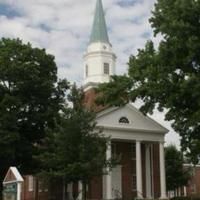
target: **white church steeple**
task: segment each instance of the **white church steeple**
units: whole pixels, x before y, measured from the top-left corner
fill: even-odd
[[[87,48],[86,52],[84,55],[84,86],[85,90],[87,90],[94,87],[100,83],[109,82],[110,78],[110,76],[115,74],[115,65],[116,57],[112,50],[112,45],[110,44],[105,20],[103,8],[101,0],[97,0],[95,13],[93,25],[89,45]]]

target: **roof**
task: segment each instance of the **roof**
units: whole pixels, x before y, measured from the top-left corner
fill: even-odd
[[[121,129],[134,132],[147,132],[151,133],[152,132],[156,133],[165,134],[169,131],[168,130],[160,124],[148,116],[143,115],[140,111],[131,104],[126,104],[126,105],[119,107],[110,107],[104,110],[103,110],[97,114],[97,124],[107,129],[117,129],[121,130]],[[118,120],[122,117],[126,117],[129,121],[131,123],[125,124],[120,124]]]
[[[93,24],[92,31],[90,39],[90,43],[94,43],[98,42],[109,43],[108,33],[107,32],[107,28],[105,20],[104,12],[102,2],[102,0],[97,0],[96,4],[96,8],[95,13]]]
[[[23,182],[23,179],[16,167],[10,167],[6,174],[6,175],[3,182],[5,184],[11,182]]]

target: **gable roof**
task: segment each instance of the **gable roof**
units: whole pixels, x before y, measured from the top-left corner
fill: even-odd
[[[23,182],[23,179],[16,167],[10,167],[7,172],[5,177],[3,181],[4,184],[11,182]]]
[[[169,131],[167,129],[157,122],[148,116],[143,115],[140,111],[131,104],[126,104],[125,106],[119,107],[113,107],[106,109],[101,112],[98,113],[97,118],[97,125],[109,129],[121,129],[134,132],[153,132],[158,133],[165,134]],[[128,119],[129,123],[120,123],[120,117],[124,117]]]

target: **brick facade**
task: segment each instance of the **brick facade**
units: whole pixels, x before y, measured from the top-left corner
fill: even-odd
[[[154,194],[154,198],[159,198],[160,196],[160,174],[159,159],[159,144],[153,144],[153,180],[154,184],[153,186]]]
[[[187,196],[196,196],[200,197],[200,165],[198,165],[194,167],[191,167],[192,173],[190,174],[192,174],[191,178],[188,182],[188,184],[186,188]]]
[[[48,187],[40,187],[38,182],[37,178],[36,178],[31,175],[25,175],[27,176],[23,176],[24,182],[22,184],[22,193],[21,200],[47,200],[49,196],[49,191]]]
[[[86,108],[90,110],[93,110],[95,112],[99,112],[104,109],[106,108],[106,106],[98,105],[95,103],[95,101],[97,97],[97,93],[96,95],[95,89],[92,88],[88,90],[84,93],[84,99],[83,103]]]
[[[136,197],[136,190],[133,189],[137,187],[135,186],[133,182],[133,176],[136,172],[136,160],[133,158],[131,149],[131,145],[133,145],[133,143],[129,142],[112,142],[112,144],[114,144],[116,148],[116,153],[119,158],[120,156],[120,163],[119,163],[122,167],[122,195],[123,199],[132,199]],[[159,165],[159,145],[157,144],[153,144],[153,177],[154,183],[152,187],[154,188],[154,197],[159,199],[160,195],[160,186]],[[91,199],[101,199],[102,197],[102,178],[100,177],[93,180],[92,180],[89,187],[88,198]],[[143,190],[143,197],[146,197],[146,187],[145,158],[145,144],[141,144],[142,160],[142,168]]]

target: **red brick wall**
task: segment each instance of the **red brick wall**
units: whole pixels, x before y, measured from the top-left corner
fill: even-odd
[[[97,94],[95,93],[95,89],[91,89],[87,90],[84,94],[85,95],[83,105],[84,103],[84,105],[87,109],[92,110],[96,112],[98,112],[104,109],[105,107],[106,106],[98,105],[96,104],[95,101],[97,97]]]
[[[35,198],[34,189],[33,187],[33,191],[29,191],[29,184],[28,177],[30,176],[23,176],[24,181],[22,185],[22,200],[34,200]],[[35,182],[35,179],[34,180]]]
[[[97,177],[93,179],[89,185],[88,198],[91,199],[99,200],[102,199],[103,190],[102,185],[102,183],[103,185],[102,180],[103,182],[102,177]]]
[[[135,171],[136,169],[135,162],[131,157],[131,143],[124,142],[112,142],[112,144],[114,143],[116,146],[116,151],[117,155],[121,157],[121,159],[120,163],[122,166],[122,193],[123,199],[131,199],[135,197],[136,197],[136,191],[133,191],[132,188],[132,175]],[[102,197],[103,192],[102,189],[102,178],[95,178],[91,183],[89,189],[89,198],[94,199],[101,199]]]
[[[129,143],[123,142],[125,143],[120,142],[116,142],[117,148],[117,154],[120,155],[121,153],[121,157],[122,173],[122,193],[123,199],[132,199],[133,195],[132,184],[132,176],[134,169],[135,171],[135,165],[134,167],[135,162],[131,159],[131,144]]]
[[[197,195],[200,196],[200,167],[196,167],[196,177],[195,175],[196,187]]]
[[[160,196],[160,171],[159,156],[159,144],[157,143],[158,144],[153,144],[153,172],[154,188],[154,198],[159,198]]]
[[[43,191],[39,192],[38,187],[38,182],[36,178],[34,176],[33,183],[33,191],[29,191],[29,176],[27,175],[28,176],[23,176],[24,182],[22,184],[22,200],[47,200],[48,198],[48,196],[49,192],[47,191],[41,190]]]
[[[142,158],[142,181],[143,185],[142,183],[143,191],[143,197],[146,197],[146,163],[145,148],[145,144],[141,144],[141,148]]]
[[[187,189],[187,195],[190,196],[200,196],[200,167],[198,166],[196,166],[195,169],[195,173],[193,173],[193,175],[190,180],[189,179],[188,185],[186,189]],[[195,191],[194,189],[193,187],[195,187]]]
[[[122,193],[123,199],[133,199],[136,195],[136,191],[133,191],[133,183],[132,176],[136,171],[136,160],[132,159],[131,150],[131,142],[113,142],[116,146],[116,151],[117,155],[121,157],[120,163],[122,166]],[[34,191],[28,191],[28,178],[26,175],[24,178],[24,183],[22,186],[22,200],[47,200],[48,196],[56,200],[62,199],[62,182],[52,182],[50,188],[48,192],[39,192],[36,183],[36,179],[34,179]],[[159,164],[159,144],[153,144],[153,175],[154,185],[153,185],[155,197],[153,198],[160,198],[160,178],[159,173],[160,175]],[[90,184],[89,184],[87,197],[90,199],[101,200],[103,195],[102,181],[102,177],[97,177],[92,180]],[[145,162],[145,144],[141,144],[142,160],[142,168],[143,190],[143,196],[146,197],[146,186],[145,181],[146,183],[145,167],[146,163]],[[200,191],[200,178],[195,178],[195,182],[196,180],[198,190]],[[74,193],[77,193],[77,183],[74,186]],[[200,177],[200,167],[196,174]]]
[[[116,145],[116,153],[121,156],[121,160],[120,164],[122,165],[122,193],[123,199],[132,199],[137,196],[136,191],[133,191],[133,189],[132,175],[136,172],[136,161],[132,159],[131,150],[131,143],[127,142],[113,142],[111,143]],[[160,174],[159,165],[159,144],[153,144],[153,174],[154,184],[153,186],[154,190],[155,198],[159,198],[160,196],[160,179],[159,172]],[[100,178],[96,178],[91,182],[89,192],[89,198],[96,199],[100,199],[102,196],[102,179]],[[142,160],[142,168],[143,190],[143,196],[146,197],[146,175],[145,164],[146,166],[145,159],[145,144],[141,144]]]

